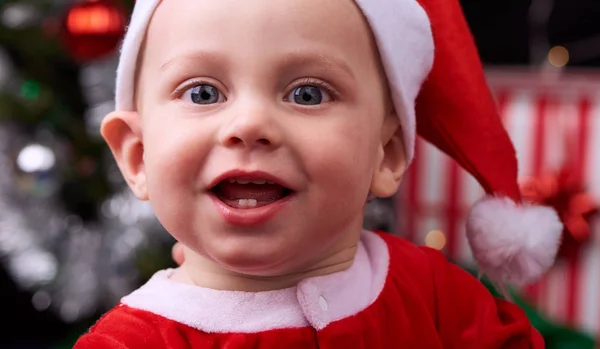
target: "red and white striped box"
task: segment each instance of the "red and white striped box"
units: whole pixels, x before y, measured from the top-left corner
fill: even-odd
[[[568,158],[596,201],[600,205],[600,73],[561,74],[551,73],[538,73],[501,70],[488,72],[489,83],[496,97],[504,123],[515,146],[518,155],[520,177],[536,177],[560,168]],[[418,140],[414,162],[406,176],[403,186],[398,196],[397,234],[404,236],[418,244],[424,244],[428,234],[443,234],[445,241],[443,250],[449,258],[463,265],[473,264],[472,257],[464,233],[465,217],[471,205],[484,194],[477,182],[448,157],[426,142]],[[537,306],[549,317],[592,333],[600,334],[600,219],[598,215],[592,222],[592,238],[579,255],[568,261],[559,261],[546,277],[525,291]]]

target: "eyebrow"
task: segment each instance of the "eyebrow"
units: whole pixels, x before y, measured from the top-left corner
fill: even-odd
[[[164,71],[168,70],[173,64],[179,61],[188,62],[195,62],[199,60],[212,64],[216,65],[221,64],[227,60],[225,56],[216,52],[204,51],[196,51],[191,54],[187,54],[179,55],[169,59],[164,63],[160,66],[159,70]]]
[[[342,59],[319,52],[299,50],[285,53],[281,59],[280,66],[297,66],[315,64],[315,63],[328,69],[333,69],[342,71],[354,79],[353,72],[349,65]],[[175,63],[179,61],[190,62],[195,62],[200,60],[212,65],[222,64],[228,61],[226,56],[217,52],[205,51],[198,51],[191,54],[180,55],[169,59],[160,66],[160,71],[166,71]]]
[[[292,65],[307,65],[316,63],[327,68],[332,69],[341,70],[351,77],[354,78],[353,72],[349,65],[343,60],[333,56],[318,52],[306,51],[294,51],[283,55],[282,59],[284,67],[286,65],[294,66]]]

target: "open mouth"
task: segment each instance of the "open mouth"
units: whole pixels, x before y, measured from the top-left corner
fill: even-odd
[[[292,194],[292,190],[289,189],[272,181],[260,179],[229,178],[220,182],[210,190],[217,198],[229,206],[234,208],[249,209],[261,207],[269,205],[283,199]]]

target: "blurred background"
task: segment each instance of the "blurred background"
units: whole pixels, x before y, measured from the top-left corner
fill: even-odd
[[[121,297],[141,285],[158,269],[173,266],[169,252],[174,240],[159,226],[148,204],[137,201],[125,187],[120,174],[98,132],[101,119],[113,109],[116,56],[134,0],[0,0],[0,295],[7,301],[0,312],[0,348],[71,348],[75,340]],[[549,348],[595,348],[600,326],[600,222],[597,213],[600,202],[600,0],[462,0],[462,4],[479,49],[504,122],[516,146],[524,194],[530,199],[556,207],[565,223],[564,241],[556,267],[537,284],[514,292],[515,301],[522,306],[545,337]],[[463,233],[464,217],[469,206],[483,194],[474,180],[433,147],[419,141],[416,159],[397,198],[372,202],[368,208],[367,227],[382,229],[443,251],[451,260],[472,271],[472,259]]]

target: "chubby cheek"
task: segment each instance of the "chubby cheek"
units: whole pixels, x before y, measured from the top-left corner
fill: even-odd
[[[347,122],[335,128],[335,132],[327,132],[327,134],[316,135],[319,139],[312,139],[309,144],[314,144],[314,149],[304,155],[308,173],[311,178],[312,185],[317,186],[314,191],[315,199],[314,209],[323,217],[322,212],[328,212],[325,226],[329,222],[335,230],[335,224],[342,224],[346,221],[356,219],[356,215],[361,215],[367,198],[373,172],[374,156],[376,149],[372,132],[367,132],[369,128],[358,122]]]
[[[179,235],[184,228],[182,223],[188,221],[193,210],[199,183],[199,171],[210,149],[201,128],[190,122],[183,122],[179,120],[175,122],[149,122],[144,125],[144,166],[146,174],[147,188],[151,203],[159,220],[173,235]]]

